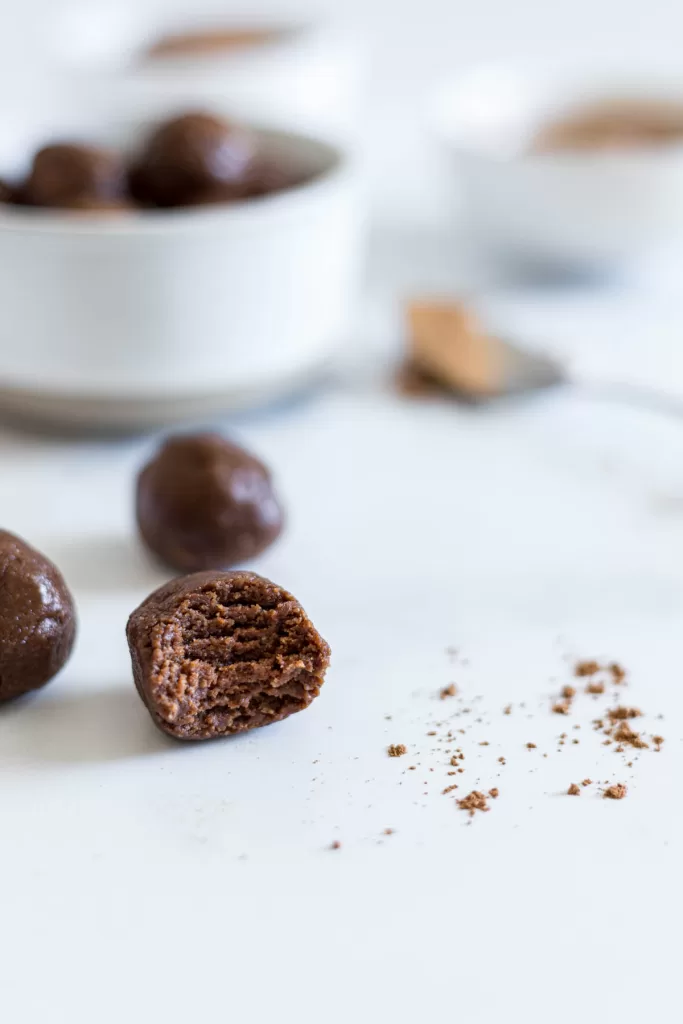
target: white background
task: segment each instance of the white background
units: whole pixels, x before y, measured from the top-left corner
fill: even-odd
[[[368,367],[346,384],[301,403],[227,424],[273,465],[290,519],[284,540],[252,566],[294,590],[334,648],[333,663],[323,695],[305,715],[233,742],[179,748],[155,734],[132,686],[123,631],[128,612],[163,578],[140,554],[133,539],[131,499],[134,474],[148,445],[43,440],[9,427],[0,430],[1,525],[18,531],[57,560],[75,591],[80,613],[79,647],[64,674],[43,693],[0,713],[0,1018],[14,1024],[212,1020],[544,1022],[678,1020],[682,757],[680,640],[683,617],[683,432],[681,422],[565,393],[479,412],[441,403],[416,406],[393,397]],[[418,151],[420,98],[438,72],[471,59],[678,37],[666,25],[667,4],[391,3],[354,3],[376,47],[367,117],[379,140],[372,156],[379,218],[433,225],[439,216]],[[502,290],[488,297],[492,313],[518,330],[599,363],[607,350],[665,365],[679,352],[683,306],[676,266],[667,274],[604,290]],[[616,656],[632,673],[628,699],[652,714],[646,724],[667,736],[662,754],[647,753],[632,772],[588,730],[589,712],[578,713],[586,741],[556,754],[553,739],[564,725],[548,712],[549,696],[570,676],[565,656]],[[481,695],[489,748],[478,748],[479,733],[466,738],[470,781],[500,786],[500,800],[471,825],[440,792],[445,767],[424,754],[437,689],[454,679],[468,698]],[[401,232],[402,245],[379,245],[357,334],[372,353],[397,343],[396,298],[410,289],[458,284],[437,246]],[[576,800],[562,795],[568,783],[586,777],[629,781],[629,798],[613,804],[588,791]],[[436,780],[385,756],[389,742],[406,742]],[[526,703],[534,719],[500,713],[509,701]],[[455,643],[471,664],[454,667],[444,651]]]

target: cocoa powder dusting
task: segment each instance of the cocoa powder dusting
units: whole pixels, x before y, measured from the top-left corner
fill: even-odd
[[[623,799],[627,794],[627,786],[621,783],[617,783],[609,786],[603,793],[603,797],[608,799],[619,800]]]
[[[642,738],[639,733],[635,732],[626,721],[621,721],[619,725],[613,732],[613,739],[619,744],[625,744],[633,747],[637,749],[648,749],[648,744]]]
[[[607,717],[613,722],[619,721],[620,720],[631,719],[642,716],[642,712],[639,708],[619,706],[618,707],[607,710]]]
[[[457,804],[460,809],[468,812],[472,818],[476,811],[488,812],[490,809],[488,805],[486,795],[479,791],[475,790],[463,798],[457,800]]]
[[[612,676],[614,683],[618,685],[624,683],[626,676],[626,671],[619,663],[612,662],[607,667]]]
[[[563,701],[555,703],[552,707],[552,711],[557,714],[565,715],[569,714],[571,705],[568,701]]]
[[[583,660],[576,663],[574,670],[575,677],[583,677],[595,675],[600,671],[600,666],[598,662],[594,660]]]

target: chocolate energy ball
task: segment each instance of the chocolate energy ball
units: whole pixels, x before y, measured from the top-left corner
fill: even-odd
[[[157,727],[176,738],[187,740],[206,740],[270,724],[306,708],[319,693],[331,652],[293,595],[261,576],[243,571],[199,573],[171,581],[153,593],[128,619],[127,635],[136,686]]]
[[[148,548],[163,562],[180,572],[229,568],[256,556],[274,541],[282,530],[283,514],[273,492],[269,471],[258,459],[219,435],[210,433],[172,437],[167,440],[156,455],[142,470],[137,480],[136,511],[140,533]]]
[[[227,197],[243,195],[245,177],[254,153],[254,143],[249,133],[216,116],[202,113],[189,113],[160,125],[152,134],[130,173],[129,188],[134,198],[143,204],[161,207],[176,207],[196,204],[207,191],[220,188]]]
[[[9,532],[0,531],[0,703],[41,687],[51,680],[68,660],[75,639],[76,621],[73,599],[60,572],[46,557]]]
[[[125,177],[119,157],[108,150],[86,145],[56,144],[42,148],[36,155],[24,191],[25,201],[33,205],[48,207],[70,207],[86,201],[109,202],[123,197]]]

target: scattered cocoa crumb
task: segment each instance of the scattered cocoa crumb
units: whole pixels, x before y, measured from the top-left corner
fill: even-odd
[[[449,763],[453,766],[457,766],[459,763],[460,759],[459,755],[456,754],[451,757]]]
[[[652,736],[652,740],[655,746],[655,750],[658,751],[660,750],[662,745],[665,741],[664,737],[658,735]]]
[[[610,786],[604,791],[603,796],[605,798],[616,800],[623,799],[627,794],[627,789],[626,784],[618,783]]]
[[[615,662],[611,662],[607,667],[612,676],[614,683],[619,684],[623,683],[626,677],[626,671],[621,665]]]
[[[592,780],[588,778],[582,780],[581,786],[586,787],[592,784]]]
[[[566,685],[562,688],[561,695],[564,699],[569,700],[573,699],[576,695],[576,689],[570,685]]]
[[[451,784],[442,790],[442,795],[445,795],[453,791],[458,788],[458,784]]]
[[[336,850],[340,849],[342,844],[339,840],[334,840],[330,845],[330,849],[332,850]]]
[[[594,660],[583,660],[576,663],[574,671],[576,677],[584,677],[594,675],[601,670],[598,662]]]
[[[435,736],[437,735],[437,731],[429,731],[428,733],[427,731],[427,736],[431,736],[429,737]]]
[[[513,705],[509,704],[504,707],[503,712],[504,715],[509,715],[511,714],[512,706]]]
[[[388,836],[394,834],[395,830],[392,828],[386,828],[383,830],[383,834]]]
[[[478,744],[481,746],[486,746],[490,745],[489,742],[490,741],[482,741]]]
[[[416,766],[414,765],[408,767],[408,770],[416,770]]]
[[[637,749],[644,749],[648,748],[648,744],[643,740],[639,733],[635,732],[626,721],[621,721],[619,725],[615,730],[613,734],[613,738],[617,743],[629,745]]]
[[[567,791],[568,795],[580,795],[581,791],[580,787],[576,784],[572,783],[569,787]]]
[[[529,742],[527,744],[526,742],[526,746],[527,750],[536,749],[537,745],[535,743]]]
[[[555,713],[565,715],[569,714],[571,706],[568,701],[563,701],[555,703],[552,707],[552,711]]]
[[[486,797],[482,792],[475,790],[463,798],[457,800],[457,804],[460,809],[469,812],[470,817],[473,817],[476,811],[486,812],[490,810]]]
[[[489,790],[488,794],[491,798],[496,799],[499,795],[499,791],[497,787],[494,787]]]
[[[585,688],[585,692],[589,694],[597,695],[605,693],[605,687],[604,682],[594,681],[588,683]]]
[[[579,744],[580,740],[576,738],[572,740],[572,743],[575,745]]]
[[[498,758],[498,762],[502,765],[506,765],[506,761],[504,757],[502,756]]]
[[[621,720],[630,719],[642,716],[642,712],[640,709],[632,707],[618,706],[618,707],[607,710],[607,717],[613,722]]]
[[[387,749],[388,757],[399,757],[405,755],[407,752],[407,747],[403,744],[391,744]]]
[[[457,695],[457,689],[455,684],[451,683],[451,684],[441,689],[439,696],[443,700]]]

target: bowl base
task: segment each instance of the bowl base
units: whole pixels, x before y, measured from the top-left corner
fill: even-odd
[[[139,434],[158,429],[204,422],[215,418],[301,396],[326,379],[332,370],[335,359],[329,358],[304,372],[249,388],[199,394],[137,397],[70,395],[42,392],[20,388],[0,388],[0,421],[15,426],[52,433],[59,432],[82,435],[93,434]]]

